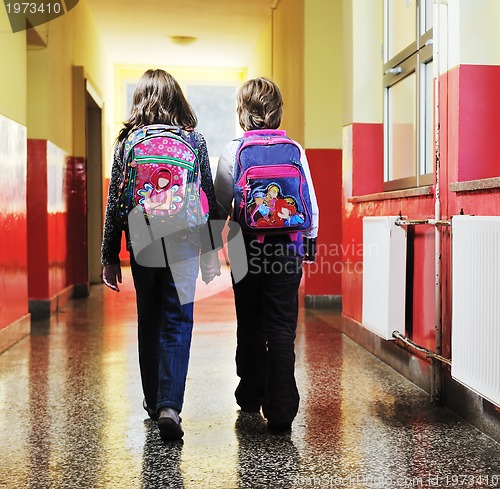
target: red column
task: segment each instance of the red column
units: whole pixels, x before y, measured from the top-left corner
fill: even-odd
[[[49,299],[49,268],[48,245],[48,222],[47,201],[48,197],[47,182],[47,140],[28,139],[28,167],[27,190],[28,232],[28,267],[29,271],[28,282],[29,299],[40,300]]]
[[[341,284],[342,262],[341,244],[342,240],[341,223],[342,214],[341,209],[342,183],[342,149],[308,149],[306,153],[311,171],[319,208],[319,223],[318,252],[316,263],[304,267],[304,292],[306,296],[341,296]]]

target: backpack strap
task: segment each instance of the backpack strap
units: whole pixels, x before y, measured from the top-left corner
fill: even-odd
[[[198,146],[196,138],[193,131],[185,131],[187,134],[188,142],[197,153],[198,150]]]
[[[154,125],[145,126],[142,128],[144,132],[144,136],[147,136],[149,132],[150,133],[156,132],[159,133],[164,131],[169,132],[180,135],[181,131],[180,127],[171,125],[159,124],[152,124]]]

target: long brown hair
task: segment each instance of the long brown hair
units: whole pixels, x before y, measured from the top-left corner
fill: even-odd
[[[128,120],[124,122],[124,126],[121,130],[118,137],[119,142],[123,141],[133,131],[144,126],[154,124],[164,124],[178,126],[184,129],[193,130],[197,124],[197,117],[184,95],[177,81],[166,71],[159,69],[148,69],[139,80],[133,95],[131,114]]]

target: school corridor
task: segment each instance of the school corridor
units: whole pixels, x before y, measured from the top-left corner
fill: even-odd
[[[432,406],[428,395],[341,333],[341,318],[338,312],[312,313],[301,309],[297,343],[297,379],[301,397],[299,413],[289,434],[270,434],[261,415],[239,413],[233,394],[237,379],[234,366],[235,320],[231,289],[195,303],[196,320],[183,416],[184,441],[162,442],[155,422],[150,421],[143,409],[137,357],[135,307],[130,272],[126,269],[122,291],[118,295],[100,286],[92,287],[89,299],[74,300],[48,320],[34,322],[32,333],[0,356],[0,487],[13,488],[207,489],[340,487],[359,488],[500,487],[500,445],[446,409]]]
[[[483,488],[500,487],[500,107],[500,0],[147,0],[35,0],[27,2],[4,1],[0,13],[0,488],[190,488],[201,489],[342,487],[387,489],[392,487]],[[213,177],[224,145],[243,136],[236,112],[236,91],[248,80],[265,76],[279,85],[284,102],[281,128],[304,148],[319,206],[319,228],[316,263],[307,266],[302,281],[295,368],[302,402],[290,434],[269,434],[261,416],[240,415],[233,394],[237,381],[234,363],[236,325],[232,294],[228,286],[196,302],[194,335],[183,419],[185,436],[182,443],[161,442],[155,422],[146,421],[139,376],[136,307],[124,239],[120,256],[126,279],[120,294],[113,293],[102,284],[101,246],[104,217],[116,138],[131,113],[132,95],[145,70],[160,68],[172,74],[198,118],[197,130],[205,136]]]

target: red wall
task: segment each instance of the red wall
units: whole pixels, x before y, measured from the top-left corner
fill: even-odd
[[[304,294],[309,295],[341,295],[342,253],[341,245],[342,241],[341,208],[342,180],[342,151],[335,149],[308,149],[306,153],[311,172],[318,204],[320,210],[319,215],[318,255],[315,263],[304,267]]]
[[[1,248],[0,259],[0,330],[5,327],[28,314],[28,274],[27,251],[27,221],[26,198],[26,128],[0,115],[0,133],[1,137],[0,152],[0,166],[2,170],[2,177],[0,181],[0,244]]]
[[[43,299],[49,297],[48,260],[48,223],[47,200],[47,141],[29,139],[27,143],[28,147],[28,179],[27,184],[28,198],[27,202],[28,214],[28,248],[29,278],[29,298],[34,299]]]
[[[67,205],[67,188],[64,183],[66,179],[67,156],[64,152],[46,140],[40,140],[28,139],[28,179],[27,183],[28,199],[28,243],[29,277],[29,299],[34,300],[49,300],[64,290],[69,283],[67,273],[67,224],[68,220]]]
[[[498,130],[500,123],[500,66],[469,66],[457,67],[440,78],[441,192],[442,218],[459,214],[462,208],[465,214],[500,215],[500,190],[496,189],[466,192],[452,192],[449,188],[450,183],[500,176],[500,152],[498,148]],[[355,253],[362,242],[362,218],[366,216],[403,214],[409,218],[421,219],[434,217],[434,195],[429,196],[355,202],[349,201],[349,197],[381,192],[382,188],[383,135],[382,124],[354,124],[352,128],[352,167],[346,164],[343,169],[343,181],[342,227],[344,247],[348,252],[344,258],[352,263],[350,267],[344,266],[342,280],[343,314],[361,323],[362,317],[362,257]],[[412,337],[417,343],[430,349],[434,349],[435,301],[434,290],[435,227],[415,226],[413,276],[413,302]],[[442,267],[442,286],[443,354],[449,357],[451,353],[451,332],[450,243],[449,228],[440,228]]]
[[[355,123],[352,128],[353,160],[357,163],[353,165],[352,186],[352,195],[363,195],[381,192],[383,183],[383,124]]]
[[[434,214],[434,196],[377,200],[353,203],[348,200],[352,197],[382,192],[383,183],[383,124],[355,124],[352,128],[352,169],[349,165],[344,166],[343,220],[342,225],[344,250],[346,250],[344,272],[342,278],[343,315],[362,323],[362,243],[363,237],[362,220],[364,216],[397,215],[401,214],[410,218],[432,218]],[[434,340],[434,229],[416,228],[414,241],[413,280],[413,306],[412,337],[422,345],[432,348]]]
[[[458,173],[458,181],[463,181],[500,176],[500,154],[498,141],[500,122],[500,97],[499,93],[500,79],[500,66],[463,65],[450,72],[453,101],[458,98],[458,112],[459,116],[457,132],[459,144]],[[450,103],[449,108],[455,111],[457,106]]]

